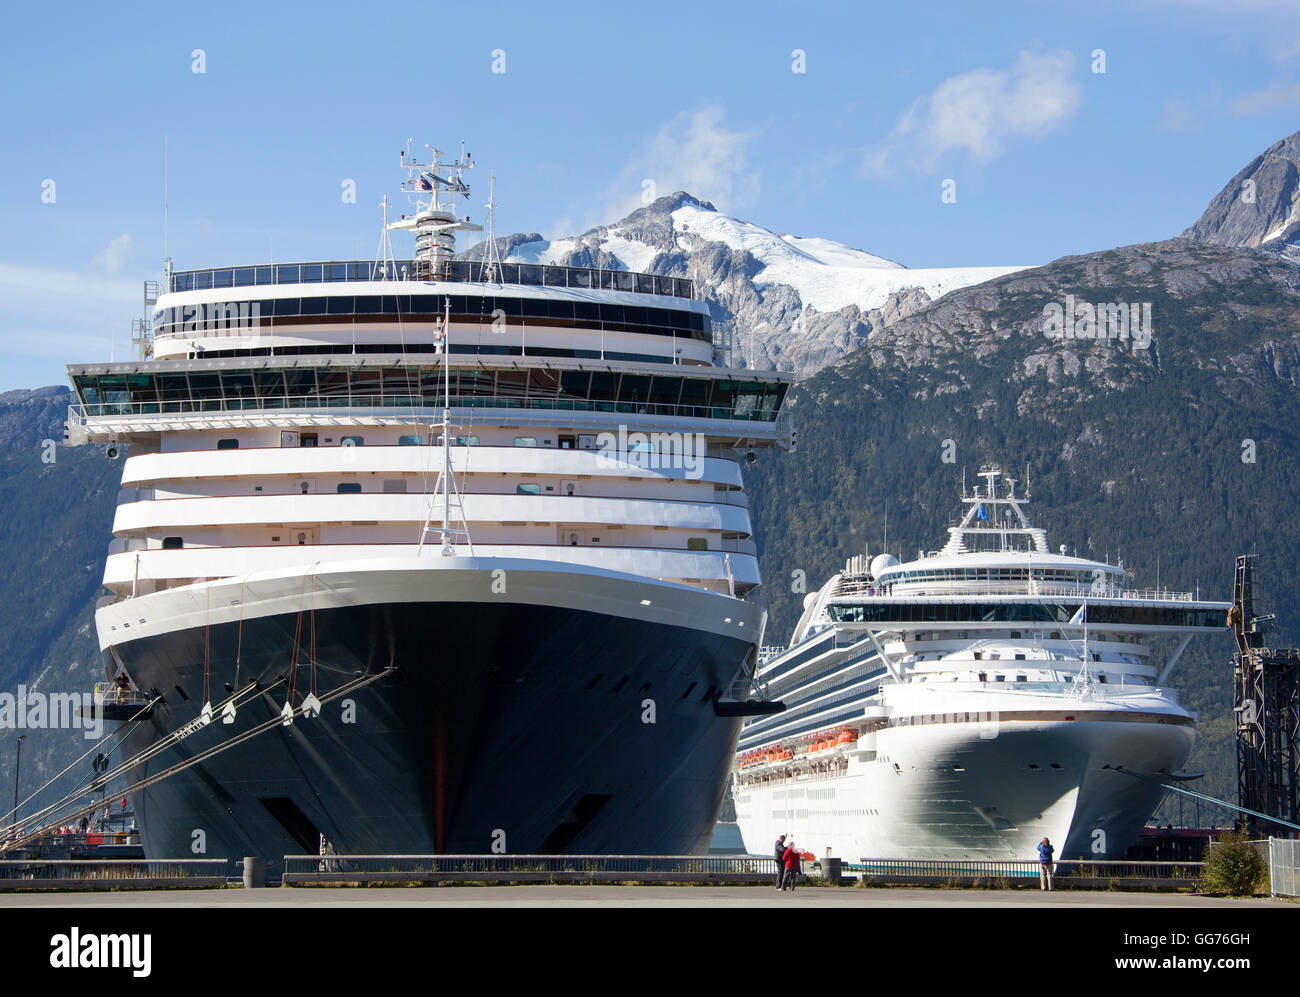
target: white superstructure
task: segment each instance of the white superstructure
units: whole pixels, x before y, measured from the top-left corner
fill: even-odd
[[[451,259],[453,231],[480,227],[455,216],[447,195],[469,194],[458,173],[472,162],[441,163],[436,152],[428,168],[403,155],[410,193],[430,192],[389,229],[415,231],[418,251],[410,261],[340,262],[265,265],[172,272],[154,310],[147,354],[132,362],[69,367],[81,401],[70,414],[70,441],[130,444],[103,582],[116,596],[102,612],[106,632],[137,623],[140,608],[124,602],[207,581],[265,572],[323,571],[361,559],[429,556],[424,526],[441,533],[444,466],[453,472],[458,554],[545,560],[685,585],[741,600],[760,581],[740,463],[753,448],[791,443],[792,431],[777,415],[790,377],[720,369],[707,309],[688,280],[616,271]],[[440,416],[451,408],[450,452],[445,452]]]
[[[785,712],[749,720],[743,731],[732,781],[738,821],[750,852],[766,853],[778,833],[792,834],[801,849],[853,861],[872,858],[1034,858],[1036,841],[1049,836],[1061,857],[1121,857],[1163,795],[1156,783],[1181,767],[1192,748],[1195,716],[1183,707],[1167,679],[1192,636],[1224,628],[1228,603],[1203,601],[1190,593],[1134,589],[1123,566],[1050,551],[1044,530],[1031,526],[1013,481],[988,467],[981,487],[963,497],[964,511],[943,548],[903,564],[888,554],[855,558],[807,600],[789,647],[767,653],[757,676],[769,699],[785,702]],[[1171,637],[1169,655],[1156,658],[1149,642]]]

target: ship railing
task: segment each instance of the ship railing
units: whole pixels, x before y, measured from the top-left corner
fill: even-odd
[[[770,881],[778,871],[774,857],[746,856],[580,855],[371,855],[292,855],[284,857],[283,884],[290,885],[327,883],[476,881],[491,882],[751,882]]]
[[[843,872],[860,874],[867,885],[875,882],[957,882],[997,885],[1028,879],[1037,880],[1041,874],[1038,860],[941,860],[911,859],[864,859],[842,864]],[[1190,888],[1199,880],[1203,862],[1061,859],[1054,863],[1053,875],[1055,886],[1107,887],[1113,882],[1126,886]]]
[[[1049,585],[1036,582],[985,582],[955,578],[950,580],[936,580],[880,585],[860,579],[844,579],[837,588],[836,596],[865,596],[874,598],[963,597],[974,595],[1006,596],[1055,597],[1085,600],[1092,599],[1139,601],[1167,601],[1196,602],[1196,593],[1159,588],[1132,589],[1117,586],[1069,585]]]
[[[483,261],[451,260],[429,273],[420,272],[418,279],[509,286],[538,286],[615,291],[693,299],[695,295],[694,282],[689,279],[627,271],[542,264],[504,263],[491,268]],[[172,274],[169,290],[173,292],[276,285],[346,282],[374,282],[416,279],[416,261],[401,260],[385,264],[372,261],[334,261],[211,268],[177,271]]]
[[[35,859],[0,861],[0,891],[47,889],[79,890],[136,888],[149,889],[177,886],[192,888],[224,887],[226,880],[226,859],[205,859],[154,860],[146,859]]]
[[[348,397],[332,397],[320,393],[293,397],[214,396],[209,398],[168,401],[132,402],[117,401],[83,404],[79,427],[86,428],[88,418],[127,418],[169,416],[214,415],[237,419],[252,413],[281,413],[292,410],[320,410],[327,416],[339,416],[342,409],[398,411],[441,408],[445,398],[441,395],[352,395]],[[457,409],[473,408],[567,412],[590,412],[708,420],[774,423],[777,414],[762,407],[749,409],[669,403],[621,402],[571,398],[522,398],[505,396],[451,395],[451,407]]]
[[[124,688],[113,682],[95,683],[93,694],[95,704],[100,707],[109,706],[142,706],[148,703],[152,697],[142,691],[130,688]]]
[[[106,846],[129,845],[139,845],[141,841],[139,832],[133,828],[120,827],[116,829],[103,827],[99,830],[73,831],[51,829],[30,840],[28,844],[23,846],[24,851],[52,849],[59,851],[71,851],[102,848]],[[121,825],[121,817],[113,817],[112,822]]]

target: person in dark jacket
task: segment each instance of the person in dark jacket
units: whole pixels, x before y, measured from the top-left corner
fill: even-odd
[[[1040,888],[1045,891],[1053,891],[1052,881],[1054,848],[1047,837],[1044,837],[1037,847],[1040,866]]]
[[[786,848],[786,835],[782,834],[776,840],[774,848],[774,856],[776,860],[777,868],[777,878],[776,889],[781,890],[784,880],[784,855]]]
[[[784,869],[784,877],[782,883],[782,889],[787,888],[793,892],[800,869],[800,856],[792,839],[783,854],[782,862]]]

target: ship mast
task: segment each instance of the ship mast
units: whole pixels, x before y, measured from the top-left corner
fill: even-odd
[[[481,227],[455,216],[455,196],[469,198],[470,189],[461,176],[464,170],[473,168],[472,157],[462,149],[460,156],[451,162],[442,162],[443,152],[426,144],[431,154],[431,162],[421,163],[411,155],[409,140],[407,149],[401,153],[401,167],[408,175],[401,189],[412,199],[415,213],[385,225],[385,230],[400,229],[416,233],[413,280],[434,281],[450,277],[450,263],[455,253],[455,231],[481,231]],[[435,529],[432,524],[437,496],[442,498],[441,557],[455,556],[453,536],[463,536],[470,555],[474,553],[461,493],[451,467],[450,378],[450,299],[448,295],[444,300],[444,317],[440,339],[444,379],[444,401],[442,417],[443,466],[421,530],[416,555],[422,554],[426,536]],[[452,528],[452,505],[458,508],[461,529]]]

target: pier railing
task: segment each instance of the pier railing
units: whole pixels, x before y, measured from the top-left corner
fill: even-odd
[[[1013,884],[1018,880],[1038,880],[1040,873],[1039,862],[1031,860],[916,860],[872,859],[843,863],[843,872],[862,876],[866,886],[877,883],[929,885],[953,883],[963,885]],[[1116,888],[1156,888],[1167,889],[1194,888],[1200,877],[1203,862],[1076,860],[1066,859],[1054,863],[1054,886],[1070,888],[1102,888],[1114,884]]]
[[[301,855],[284,857],[283,885],[329,885],[347,883],[389,883],[474,881],[504,883],[750,883],[774,881],[777,871],[776,859],[769,857],[735,856],[587,855],[359,855],[337,856]]]
[[[0,861],[0,892],[51,889],[70,891],[113,889],[138,889],[223,887],[226,882],[226,859],[157,860],[137,859],[83,859],[53,860],[45,859]]]

